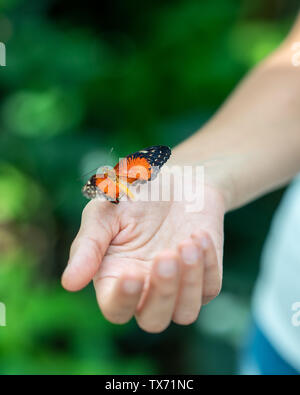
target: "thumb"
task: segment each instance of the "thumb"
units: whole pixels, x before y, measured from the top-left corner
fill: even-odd
[[[117,213],[117,207],[109,202],[93,200],[88,203],[83,211],[81,225],[80,229],[72,245],[70,252],[70,256],[68,264],[62,277],[62,284],[64,288],[70,291],[78,291],[87,285],[95,275],[98,270],[102,260],[112,240],[119,231],[119,223]]]

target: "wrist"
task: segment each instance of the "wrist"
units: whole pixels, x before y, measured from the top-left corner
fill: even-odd
[[[236,204],[236,197],[235,188],[233,180],[233,173],[230,168],[234,166],[233,158],[213,158],[191,163],[188,160],[185,162],[177,160],[176,155],[168,162],[168,171],[175,169],[181,168],[181,174],[184,174],[184,166],[193,166],[192,175],[191,188],[196,191],[196,182],[198,186],[200,181],[203,185],[203,188],[208,189],[206,188],[212,189],[217,193],[223,202],[224,212],[230,211]],[[200,172],[197,171],[197,167],[202,168]],[[186,183],[182,184],[186,186]]]
[[[233,158],[214,158],[205,161],[201,164],[204,168],[204,181],[206,185],[217,190],[222,197],[224,204],[224,209],[225,213],[231,210],[238,205],[237,201],[238,201],[236,186],[234,180],[233,172],[234,166],[238,166],[234,162]]]

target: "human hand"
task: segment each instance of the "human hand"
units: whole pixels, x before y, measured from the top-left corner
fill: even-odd
[[[222,275],[223,230],[224,202],[222,195],[216,188],[205,186],[204,195],[204,209],[200,212],[188,213],[185,209],[185,202],[122,202],[118,205],[97,200],[90,201],[83,211],[81,227],[71,247],[69,263],[62,278],[62,284],[68,291],[77,291],[83,288],[93,279],[98,302],[102,312],[109,321],[119,324],[127,323],[134,315],[138,324],[145,331],[155,333],[160,332],[167,328],[171,321],[183,325],[189,325],[197,319],[201,306],[216,297],[221,289]]]

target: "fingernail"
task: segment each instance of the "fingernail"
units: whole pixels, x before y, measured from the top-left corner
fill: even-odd
[[[201,245],[205,250],[208,249],[209,245],[210,245],[210,241],[208,237],[205,236],[201,238]]]
[[[159,262],[157,269],[158,272],[160,276],[166,278],[170,278],[174,276],[177,272],[177,262],[174,260],[166,260],[168,261],[163,261]]]
[[[133,279],[126,279],[128,280],[124,280],[123,287],[124,291],[129,294],[136,294],[141,291],[142,285],[141,281]]]
[[[200,253],[197,247],[191,244],[192,245],[184,246],[183,246],[181,251],[183,262],[189,265],[191,265],[197,263],[200,257]]]

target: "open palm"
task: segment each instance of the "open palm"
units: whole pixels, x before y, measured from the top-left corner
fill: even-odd
[[[172,320],[177,323],[185,325],[193,322],[197,319],[201,306],[217,296],[221,288],[222,272],[223,228],[224,206],[221,194],[216,189],[206,186],[205,191],[204,207],[201,212],[189,213],[185,211],[185,202],[122,202],[116,206],[109,202],[94,200],[88,203],[83,212],[81,228],[71,248],[70,259],[62,280],[63,286],[70,291],[77,291],[85,286],[93,279],[99,305],[105,317],[113,323],[125,323],[134,316],[141,328],[149,332],[160,332],[166,328]]]

